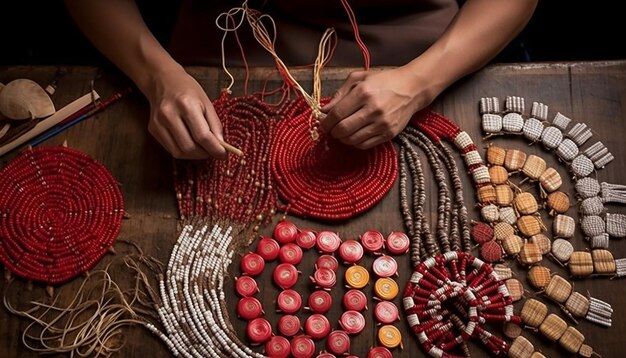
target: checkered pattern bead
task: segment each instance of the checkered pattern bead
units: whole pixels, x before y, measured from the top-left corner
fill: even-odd
[[[523,97],[515,96],[507,96],[506,99],[505,103],[505,107],[507,112],[513,112],[521,114],[524,113],[525,107],[525,102]]]
[[[475,151],[470,151],[465,154],[465,158],[466,166],[470,167],[479,164],[483,164],[483,162],[482,158],[478,152],[479,151],[473,150]]]
[[[509,294],[513,302],[519,301],[523,296],[524,292],[524,288],[521,282],[518,280],[514,278],[510,278],[505,281],[505,285],[509,292]]]
[[[554,149],[558,147],[561,143],[563,139],[563,135],[560,129],[553,126],[548,126],[550,127],[546,127],[542,133],[541,140],[544,146],[549,149]]]
[[[507,113],[502,119],[502,129],[507,132],[513,133],[517,133],[521,132],[524,125],[524,118],[518,113],[511,113]]]
[[[591,138],[593,134],[590,129],[586,124],[582,123],[576,123],[570,130],[567,134],[569,138],[571,138],[579,147],[583,145],[587,140]]]
[[[559,303],[564,303],[569,297],[572,292],[572,284],[568,281],[562,277],[558,275],[553,275],[545,289],[545,293],[551,298],[555,301]]]
[[[493,268],[494,271],[497,275],[499,280],[504,280],[508,279],[512,277],[512,269],[509,267],[503,264],[495,264]]]
[[[517,219],[517,216],[514,209],[511,207],[501,207],[499,211],[499,215],[501,220],[512,225],[516,223]]]
[[[511,224],[504,222],[498,222],[494,227],[494,238],[499,241],[501,241],[515,234],[515,230],[513,226]]]
[[[601,234],[590,238],[590,245],[592,249],[608,249],[609,247],[609,236],[606,232]]]
[[[514,200],[514,207],[520,214],[525,215],[529,215],[533,214],[538,211],[538,204],[533,194],[526,192],[524,192],[517,195]]]
[[[496,185],[503,184],[507,182],[509,177],[508,171],[502,166],[496,165],[489,167],[489,173],[491,181],[492,184]]]
[[[544,121],[547,120],[548,112],[548,106],[542,103],[538,102],[533,102],[531,110],[531,117]]]
[[[570,312],[573,316],[581,318],[585,316],[589,310],[590,302],[588,298],[578,292],[573,292],[567,300],[565,304],[566,309]]]
[[[557,148],[556,153],[558,157],[565,161],[570,161],[574,159],[579,153],[579,149],[577,145],[569,138],[565,138]]]
[[[533,236],[540,233],[543,225],[539,218],[535,216],[531,215],[525,215],[520,217],[517,221],[517,226],[519,230],[524,236],[529,237]]]
[[[484,97],[480,99],[480,114],[487,114],[500,113],[501,111],[499,99],[496,97]]]
[[[565,130],[571,121],[571,119],[565,116],[559,112],[558,112],[553,120],[552,124],[563,131]]]
[[[539,178],[539,181],[543,189],[548,192],[552,192],[559,189],[563,183],[560,174],[553,167],[548,167]]]
[[[558,341],[566,330],[568,326],[565,321],[555,314],[551,313],[546,318],[539,327],[539,331],[547,338],[552,341]]]
[[[477,184],[483,184],[490,183],[491,178],[490,178],[488,169],[486,166],[482,165],[473,170],[471,173],[474,181]]]
[[[517,171],[522,169],[525,163],[527,156],[525,152],[515,149],[506,150],[506,154],[504,164],[505,168],[510,171]]]
[[[506,155],[506,151],[505,149],[495,145],[490,145],[487,149],[486,154],[486,158],[487,162],[491,165],[500,165],[500,166],[504,165]]]
[[[593,159],[591,160],[596,159],[605,154],[608,153],[608,149],[602,142],[598,141],[583,151],[583,154],[587,156],[588,158]]]
[[[518,336],[512,343],[507,353],[508,356],[512,358],[529,358],[533,354],[534,350],[534,346],[529,340],[522,336]]]
[[[497,133],[501,131],[503,127],[503,120],[501,116],[497,114],[482,114],[482,128],[484,132],[489,133]]]
[[[543,257],[540,249],[536,243],[530,242],[525,242],[520,252],[519,257],[520,260],[523,264],[530,265],[541,262]]]
[[[466,132],[462,131],[457,134],[457,135],[454,140],[454,142],[458,149],[462,150],[471,145],[474,144],[472,139],[471,138]]]
[[[607,213],[606,218],[606,232],[612,237],[621,238],[626,237],[626,215],[622,214],[615,214]]]
[[[555,237],[565,238],[568,239],[574,237],[575,227],[575,221],[572,217],[565,215],[558,215],[554,218],[553,225],[553,232]]]
[[[544,255],[550,253],[552,241],[545,235],[541,233],[531,237],[529,241],[536,244],[539,248],[543,256]]]
[[[570,166],[570,170],[578,177],[586,177],[590,175],[594,170],[594,166],[592,162],[589,158],[584,155],[578,155],[572,162]]]
[[[496,204],[502,206],[510,206],[514,198],[514,194],[513,191],[510,186],[504,184],[502,185],[498,185],[495,187],[496,195]]]
[[[553,241],[551,253],[554,257],[561,262],[567,262],[570,258],[574,250],[573,246],[570,242],[563,239],[557,239]]]
[[[549,268],[542,266],[538,265],[531,267],[528,273],[528,278],[531,285],[536,288],[542,290],[547,286],[551,279],[551,274]],[[537,325],[541,323],[542,322],[538,322]]]
[[[600,235],[606,232],[606,228],[605,221],[599,216],[584,216],[581,220],[581,228],[583,232],[586,237],[592,237]]]
[[[544,159],[535,155],[529,155],[526,160],[522,168],[522,172],[532,180],[536,180],[543,174],[547,167],[547,165]]]
[[[584,199],[596,196],[600,193],[601,187],[599,183],[595,178],[585,177],[578,180],[575,185],[575,189],[580,198]]]
[[[568,211],[570,204],[569,196],[565,193],[561,191],[556,191],[549,194],[546,201],[547,206],[551,209],[551,214],[562,214]]]
[[[612,161],[616,158],[609,152],[604,155],[596,160],[593,160],[594,164],[597,169],[602,169]]]
[[[548,309],[545,304],[535,299],[531,298],[524,302],[520,315],[522,319],[525,324],[531,327],[537,328],[545,319],[548,313]]]
[[[575,328],[571,326],[569,326],[562,335],[560,339],[559,338],[559,343],[564,349],[570,353],[577,353],[583,344],[585,338],[583,334]]]
[[[514,256],[519,254],[524,243],[520,236],[514,235],[512,235],[502,241],[502,247],[507,255],[512,256]]]
[[[480,203],[483,204],[490,204],[495,202],[496,200],[496,195],[495,188],[490,185],[486,185],[488,186],[483,186],[477,189],[477,195]]]
[[[522,130],[524,137],[533,142],[535,142],[539,140],[544,129],[544,124],[536,118],[531,117],[525,121],[524,125]]]
[[[489,204],[481,208],[481,216],[484,221],[491,223],[495,222],[499,220],[499,209],[496,205],[492,204]]]
[[[596,196],[585,199],[580,203],[579,208],[580,213],[584,215],[601,215],[604,210],[604,206],[602,200],[599,196]]]

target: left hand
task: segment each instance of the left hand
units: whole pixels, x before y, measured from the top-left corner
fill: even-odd
[[[344,143],[362,149],[368,149],[392,139],[403,130],[413,114],[431,103],[431,99],[425,86],[421,86],[419,79],[405,68],[401,67],[379,72],[361,71],[352,72],[342,86],[338,89],[333,99],[321,109],[327,116],[319,121],[323,130]]]

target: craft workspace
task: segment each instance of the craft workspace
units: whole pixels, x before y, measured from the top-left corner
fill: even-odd
[[[416,112],[395,138],[364,150],[342,142],[323,129],[326,107],[348,76],[364,67],[326,66],[334,53],[334,29],[323,33],[313,67],[292,67],[282,61],[269,24],[244,4],[229,21],[247,22],[275,66],[187,66],[183,67],[207,94],[222,125],[225,159],[175,159],[147,129],[151,106],[138,88],[115,68],[90,66],[0,66],[0,265],[4,272],[0,285],[3,301],[0,311],[0,356],[9,358],[46,356],[61,357],[429,357],[621,357],[626,320],[626,149],[622,143],[626,133],[626,60],[490,64],[451,85],[430,105]],[[367,49],[361,48],[366,71],[379,74],[394,67],[370,65]]]

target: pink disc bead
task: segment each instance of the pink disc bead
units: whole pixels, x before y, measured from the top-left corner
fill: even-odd
[[[263,237],[258,241],[256,252],[267,262],[273,261],[278,257],[279,253],[280,247],[279,243],[275,240],[271,238]]]
[[[242,272],[246,274],[254,277],[260,275],[263,271],[265,267],[265,262],[263,258],[259,254],[255,253],[248,253],[242,257],[241,262],[241,268]]]
[[[281,220],[275,227],[273,232],[273,236],[276,241],[280,244],[284,244],[294,242],[298,233],[297,226],[291,222],[286,220]]]

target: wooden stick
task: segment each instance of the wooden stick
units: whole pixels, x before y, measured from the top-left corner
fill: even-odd
[[[238,156],[243,156],[243,152],[239,149],[229,144],[222,140],[219,140],[220,144],[228,151]]]
[[[5,154],[33,138],[53,127],[61,122],[66,118],[101,97],[94,91],[86,94],[60,109],[50,116],[40,121],[30,130],[11,142],[4,145],[5,146],[0,146],[0,156]]]

